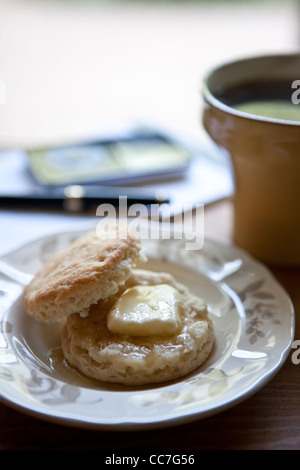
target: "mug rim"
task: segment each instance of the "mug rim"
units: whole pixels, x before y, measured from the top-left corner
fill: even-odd
[[[283,125],[298,127],[300,126],[300,121],[289,120],[257,115],[234,109],[231,106],[227,105],[217,98],[209,88],[208,81],[215,73],[226,67],[245,62],[249,62],[262,59],[298,58],[300,63],[300,53],[293,53],[266,54],[244,57],[222,63],[208,70],[204,76],[202,83],[202,95],[206,101],[215,107],[229,114],[242,118],[251,120]]]

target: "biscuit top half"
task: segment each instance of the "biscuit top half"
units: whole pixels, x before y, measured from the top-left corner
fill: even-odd
[[[26,286],[23,296],[24,307],[29,315],[44,322],[55,322],[75,312],[85,316],[91,305],[116,293],[129,277],[132,269],[142,259],[140,238],[126,225],[111,221],[104,226],[99,226],[94,230],[79,238],[66,249],[49,260],[37,273],[31,282]]]

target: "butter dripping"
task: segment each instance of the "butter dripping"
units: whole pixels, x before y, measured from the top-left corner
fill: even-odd
[[[107,326],[111,333],[120,334],[125,334],[133,336],[167,336],[177,331],[181,324],[180,311],[181,304],[179,292],[172,286],[165,284],[150,286],[135,286],[128,289],[123,293],[113,306],[108,314],[107,321]]]

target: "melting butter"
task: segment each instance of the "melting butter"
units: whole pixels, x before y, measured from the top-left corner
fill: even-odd
[[[127,289],[120,297],[109,312],[107,319],[107,324],[108,328],[112,333],[136,336],[166,336],[175,332],[179,327],[181,322],[180,315],[180,294],[174,287],[165,284],[150,286],[135,286]]]

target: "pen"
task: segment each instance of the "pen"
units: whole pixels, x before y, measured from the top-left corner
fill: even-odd
[[[4,193],[0,194],[0,207],[5,208],[10,207],[42,209],[54,209],[65,210],[71,212],[76,212],[87,211],[103,203],[109,203],[115,206],[118,204],[121,197],[126,197],[128,204],[140,203],[145,205],[169,203],[169,200],[164,192],[160,191],[155,193],[150,193],[142,188],[130,188],[105,186],[85,185],[68,185],[67,187],[46,189],[37,187],[27,191],[12,193]]]

